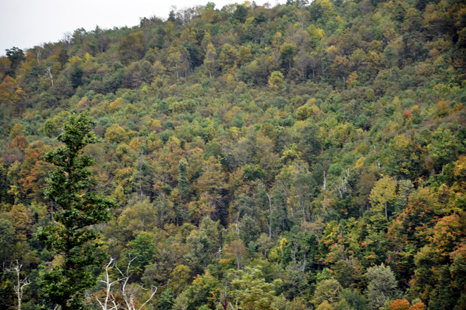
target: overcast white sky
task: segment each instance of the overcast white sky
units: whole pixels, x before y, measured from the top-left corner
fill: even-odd
[[[102,28],[109,28],[126,26],[130,27],[139,24],[139,17],[147,17],[155,15],[164,19],[168,18],[170,8],[173,4],[179,8],[190,7],[197,5],[205,5],[209,0],[125,0],[77,0],[73,1],[67,0],[0,0],[0,55],[5,55],[5,50],[15,46],[22,49],[27,49],[44,42],[55,42],[62,39],[64,32],[72,32],[76,29],[81,27],[89,31],[95,29],[96,25]],[[216,4],[216,8],[222,8],[225,4],[236,3],[243,3],[243,0],[210,0]],[[273,5],[284,2],[286,0],[269,0],[268,2]],[[267,2],[266,0],[255,0],[258,5]]]

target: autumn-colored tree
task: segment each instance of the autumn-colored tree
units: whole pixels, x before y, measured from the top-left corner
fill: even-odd
[[[404,299],[396,299],[390,304],[389,309],[392,310],[409,310],[410,308],[410,304],[408,300]]]
[[[216,64],[216,57],[217,59],[215,48],[212,43],[209,43],[206,48],[206,54],[204,62],[204,67],[207,74],[207,72],[209,73],[209,77],[212,77],[212,73],[215,72]]]
[[[20,123],[18,123],[14,125],[10,132],[10,138],[13,139],[14,139],[20,136],[24,135],[25,129],[25,127]]]
[[[129,142],[129,138],[125,130],[117,124],[114,124],[108,128],[105,134],[105,139],[111,142],[121,143],[122,142],[127,143]]]
[[[125,37],[121,42],[118,49],[122,62],[123,63],[127,64],[133,61],[141,59],[145,53],[145,39],[144,34],[141,30],[140,32],[132,33]]]
[[[232,281],[232,283],[234,298],[237,300],[240,307],[244,308],[257,310],[261,309],[272,309],[273,294],[275,293],[274,286],[279,284],[280,280],[277,280],[276,283],[268,283],[266,282],[260,269],[254,268],[246,268],[246,271],[241,270],[237,271],[237,278]]]
[[[191,278],[190,274],[192,273],[189,267],[188,267],[184,265],[178,265],[178,267],[177,265],[171,274],[170,273],[171,280],[169,283],[170,286],[175,293],[176,294],[181,293],[185,287],[189,284]]]
[[[201,176],[199,177],[194,185],[194,188],[199,195],[205,195],[207,199],[209,205],[213,206],[217,212],[221,212],[220,208],[223,204],[222,199],[224,194],[223,192],[226,188],[226,182],[225,184],[224,174],[222,170],[222,166],[219,162],[219,160],[212,156],[204,162]],[[223,214],[218,214],[217,216],[223,217]]]
[[[233,46],[229,45],[231,44],[225,43],[227,44],[223,45],[218,59],[218,63],[223,73],[224,72],[228,72],[229,70],[233,69],[236,64],[238,56],[239,56],[237,49]]]
[[[396,189],[397,183],[393,179],[388,177],[384,177],[377,182],[371,192],[369,199],[372,205],[375,212],[380,212],[385,209],[385,217],[388,222],[388,204],[394,201],[396,197]]]
[[[336,303],[339,295],[342,288],[338,281],[334,279],[330,279],[328,280],[324,280],[317,285],[316,290],[314,294],[314,302],[316,305],[320,305],[325,302],[332,304]]]
[[[5,272],[0,280],[0,301],[13,305],[17,299],[8,265],[17,257],[23,265],[19,279],[29,273],[32,283],[24,291],[21,308],[28,309],[47,302],[38,295],[37,266],[57,270],[66,260],[44,248],[42,243],[32,237],[37,229],[53,222],[60,206],[45,199],[44,188],[50,167],[44,159],[71,112],[79,111],[96,120],[92,128],[103,141],[85,147],[81,153],[96,160],[91,169],[98,182],[78,196],[97,191],[113,196],[118,203],[115,220],[82,231],[99,231],[112,257],[97,285],[87,290],[91,296],[105,297],[105,279],[126,279],[111,286],[118,308],[142,308],[142,300],[154,293],[141,288],[159,285],[161,295],[144,306],[179,310],[260,308],[293,309],[388,309],[395,299],[409,298],[415,308],[446,309],[464,308],[465,263],[466,252],[464,210],[466,184],[465,131],[466,9],[465,1],[289,0],[273,6],[252,1],[217,8],[214,3],[181,9],[173,7],[166,19],[146,15],[136,26],[90,30],[78,29],[56,42],[48,42],[23,51],[14,47],[0,61],[0,225],[5,233],[0,254]],[[256,288],[244,286],[240,301],[231,282],[249,268],[260,270],[266,284],[280,277],[282,284],[260,304],[242,304]],[[331,278],[341,286],[332,301],[315,302],[314,295]],[[126,274],[121,268],[133,259],[133,270]],[[125,299],[136,304],[123,306]]]
[[[232,241],[225,250],[228,256],[229,255],[230,255],[234,257],[236,261],[237,269],[240,269],[243,261],[246,257],[247,255],[247,251],[246,247],[244,243],[241,239],[237,239],[237,240]]]
[[[284,78],[283,74],[282,73],[278,71],[273,71],[268,81],[270,88],[271,88],[276,91],[278,91],[284,88],[285,87]]]

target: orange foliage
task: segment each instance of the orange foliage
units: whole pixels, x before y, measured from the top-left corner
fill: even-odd
[[[409,310],[425,310],[425,306],[424,303],[420,302],[417,303],[409,308]]]
[[[409,310],[410,306],[410,304],[408,300],[404,299],[397,299],[396,301],[395,299],[389,307],[390,310]]]
[[[408,121],[410,120],[411,116],[411,112],[409,110],[405,110],[403,113],[403,117]]]
[[[20,174],[21,178],[19,182],[21,186],[21,190],[23,194],[30,198],[42,198],[41,196],[43,193],[43,189],[46,184],[45,180],[47,178],[50,165],[42,160],[44,154],[47,150],[47,146],[41,141],[31,144],[31,147],[25,150],[25,161],[21,166],[21,170]]]
[[[393,243],[402,243],[408,241],[408,236],[413,234],[418,242],[422,244],[427,241],[427,238],[430,233],[428,229],[432,227],[435,223],[434,216],[441,207],[435,194],[431,192],[430,187],[421,187],[416,195],[410,196],[408,205],[392,223],[388,230],[387,236]]]
[[[24,151],[29,145],[29,144],[26,138],[22,136],[19,136],[14,139],[9,146],[9,149],[13,149],[16,148],[22,151]]]
[[[453,215],[446,216],[439,220],[433,230],[433,235],[431,239],[432,248],[433,248],[436,255],[436,260],[440,262],[449,259],[450,252],[452,252],[458,244],[459,241],[464,239],[466,235],[466,222],[464,218],[464,213],[462,218],[459,214],[451,214]]]

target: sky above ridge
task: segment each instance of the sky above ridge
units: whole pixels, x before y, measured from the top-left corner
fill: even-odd
[[[101,28],[109,28],[139,25],[139,17],[157,16],[166,21],[171,6],[175,5],[178,9],[200,5],[204,5],[208,2],[214,2],[217,8],[221,8],[227,4],[245,2],[241,0],[171,0],[167,1],[155,0],[81,0],[77,1],[63,0],[0,0],[0,55],[6,55],[5,50],[14,46],[25,50],[45,42],[56,42],[62,39],[64,33],[73,31],[79,28],[83,28],[87,31],[94,30],[97,25]],[[258,5],[268,2],[272,5],[286,1],[284,0],[255,0]]]

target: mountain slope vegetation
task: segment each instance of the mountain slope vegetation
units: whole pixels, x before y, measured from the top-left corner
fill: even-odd
[[[90,309],[105,309],[97,302],[106,296],[105,277],[126,279],[112,285],[110,297],[119,309],[132,309],[123,301],[131,296],[136,310],[151,296],[150,287],[159,287],[156,295],[143,306],[147,309],[466,309],[466,72],[466,3],[461,0],[333,0],[288,0],[286,5],[231,4],[219,9],[213,3],[171,12],[166,21],[156,17],[141,18],[139,26],[109,29],[77,30],[55,43],[46,43],[25,51],[12,47],[0,61],[0,209],[1,309],[15,309],[22,298],[22,309],[55,308],[42,297],[38,283],[40,270],[63,264],[63,256],[47,251],[35,234],[49,224],[58,207],[44,197],[48,174],[56,168],[45,161],[44,154],[60,145],[57,138],[70,115],[84,113],[95,120],[94,131],[101,142],[87,146],[82,153],[96,159],[92,171],[97,182],[91,189],[117,201],[111,222],[95,226],[108,252],[108,264],[91,269],[99,283],[85,294]],[[27,276],[29,282],[21,296],[15,286]]]

